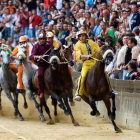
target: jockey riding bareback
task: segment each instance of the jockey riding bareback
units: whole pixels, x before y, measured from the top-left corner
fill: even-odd
[[[27,38],[25,36],[21,36],[19,39],[19,45],[17,45],[15,49],[13,51],[11,55],[12,58],[16,59],[17,57],[15,56],[19,53],[18,52],[19,47],[25,47],[26,49],[27,56],[29,56],[29,45],[27,45]],[[23,92],[24,87],[23,84],[22,76],[23,72],[23,65],[21,65],[23,64],[19,65],[18,70],[18,80],[17,91],[19,92]]]
[[[77,34],[78,40],[79,40],[75,45],[74,50],[76,54],[76,61],[78,62],[82,61],[83,63],[80,79],[79,77],[78,82],[78,86],[76,90],[75,100],[77,101],[81,101],[81,98],[83,94],[84,84],[88,71],[96,64],[97,58],[97,54],[100,49],[97,43],[93,42],[92,40],[88,39],[86,31],[79,31]],[[110,90],[113,94],[113,91],[111,87],[106,73],[105,72],[107,80],[109,85]],[[91,59],[94,58],[96,59]]]

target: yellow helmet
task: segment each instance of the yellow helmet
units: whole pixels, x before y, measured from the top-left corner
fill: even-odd
[[[47,32],[46,37],[54,37],[54,34],[51,32]]]
[[[86,34],[87,35],[86,31],[81,30],[81,31],[78,32],[77,35],[78,36],[82,34]]]
[[[27,41],[27,38],[25,36],[21,36],[19,39],[19,42],[23,42]]]

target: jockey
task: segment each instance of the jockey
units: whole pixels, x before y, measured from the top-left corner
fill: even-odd
[[[1,45],[0,45],[2,50],[7,51],[9,54],[10,56],[12,54],[11,50],[12,52],[12,48],[8,45],[3,44]],[[17,68],[15,64],[10,63],[10,67],[13,72],[16,73],[18,72]]]
[[[81,97],[83,93],[83,89],[85,80],[87,75],[87,72],[95,65],[96,61],[95,59],[92,59],[92,57],[95,58],[97,58],[97,54],[100,49],[98,45],[99,44],[97,44],[91,40],[87,39],[87,36],[86,31],[79,31],[77,35],[77,36],[79,40],[75,45],[74,49],[76,53],[76,61],[83,61],[82,71],[81,72],[81,76],[78,81],[78,86],[76,91],[75,100],[77,101],[81,101]],[[111,98],[112,94],[115,94],[112,88],[108,77],[106,71],[105,74],[109,87],[110,91],[110,96]]]
[[[49,41],[53,43],[53,47],[57,49],[59,48],[59,42],[55,39],[54,38],[54,34],[51,32],[47,32],[46,37],[47,37],[47,41]]]
[[[97,60],[92,59],[91,57],[97,58],[97,54],[100,49],[97,43],[93,42],[93,41],[88,39],[86,31],[79,31],[77,34],[77,36],[79,40],[75,45],[74,50],[76,53],[76,61],[78,62],[83,61],[82,72],[81,70],[81,75],[78,81],[78,86],[76,91],[75,100],[80,102],[81,98],[83,91],[84,86],[84,82],[86,78],[87,72],[95,65],[96,61]]]
[[[25,36],[21,36],[19,39],[19,45],[17,45],[15,49],[13,51],[11,55],[12,58],[17,59],[16,55],[18,54],[18,48],[21,47],[25,47],[26,49],[27,56],[29,56],[29,45],[27,45],[27,40]],[[22,93],[24,90],[23,82],[22,79],[23,69],[23,65],[19,65],[18,70],[18,80],[17,91]]]
[[[48,41],[46,41],[46,36],[45,36],[41,33],[39,36],[39,42],[35,45],[34,45],[31,56],[30,55],[30,59],[35,60],[39,60],[38,63],[38,82],[39,86],[38,93],[40,98],[42,98],[44,95],[44,90],[45,86],[44,79],[44,73],[45,71],[49,66],[50,65],[43,60],[44,58],[46,61],[47,57],[48,56],[44,57],[42,56],[45,55],[49,55],[51,51],[52,43]]]

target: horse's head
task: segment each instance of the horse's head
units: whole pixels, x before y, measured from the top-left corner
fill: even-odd
[[[113,51],[111,47],[107,45],[104,45],[100,48],[102,49],[98,52],[97,57],[99,60],[103,60],[103,62],[108,63],[108,60],[110,63],[113,59]]]
[[[58,64],[60,64],[60,56],[59,49],[53,49],[50,55],[49,56],[49,61],[53,70],[56,70],[58,68]]]
[[[9,67],[10,61],[10,53],[9,55],[8,51],[1,50],[0,57],[0,59],[3,65],[7,67]]]
[[[19,62],[20,62],[21,65],[25,59],[27,54],[26,51],[26,47],[23,47],[19,46],[18,51],[17,57]]]
[[[63,51],[61,53],[62,57],[61,57],[63,61],[64,61],[68,62],[70,66],[73,66],[74,65],[73,60],[73,54],[71,53],[73,53],[71,48],[70,47],[70,46],[63,45]]]

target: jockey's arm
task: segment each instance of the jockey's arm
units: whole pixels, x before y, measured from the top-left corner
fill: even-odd
[[[11,58],[16,59],[18,58],[16,56],[18,52],[18,47],[16,47],[13,51],[11,55]]]

